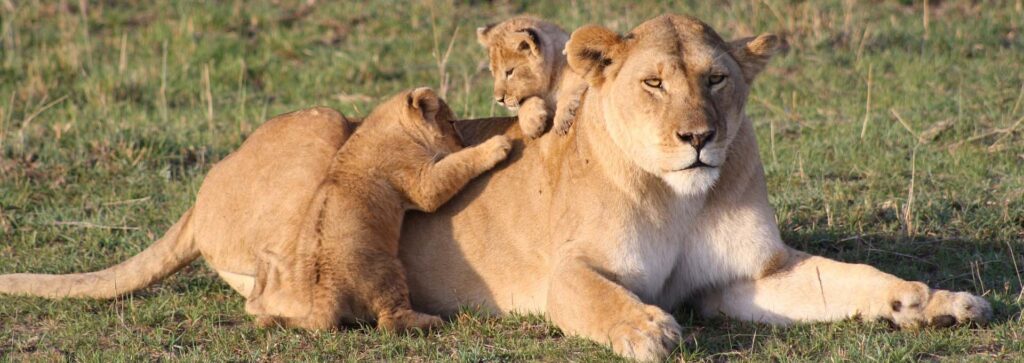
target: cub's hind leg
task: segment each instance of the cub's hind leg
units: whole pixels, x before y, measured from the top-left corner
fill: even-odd
[[[364,302],[371,313],[375,315],[378,328],[389,331],[407,331],[416,329],[427,330],[442,324],[442,320],[437,316],[417,312],[412,309],[404,270],[399,260],[389,252],[381,248],[379,249],[364,249],[359,255],[359,261],[352,261],[355,273],[352,274],[354,289],[354,293]]]

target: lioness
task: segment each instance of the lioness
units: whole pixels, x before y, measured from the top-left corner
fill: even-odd
[[[855,316],[888,319],[903,327],[986,321],[992,309],[984,299],[967,293],[930,289],[922,283],[906,281],[864,265],[843,263],[793,250],[782,243],[769,201],[752,123],[743,113],[750,84],[776,50],[778,39],[770,34],[725,43],[708,25],[686,16],[666,15],[647,21],[624,36],[595,25],[576,30],[567,45],[569,65],[590,84],[573,126],[565,137],[550,133],[528,140],[510,119],[457,124],[465,141],[471,144],[501,133],[513,138],[508,163],[480,176],[434,214],[410,212],[403,224],[398,253],[406,269],[413,306],[421,311],[448,315],[469,304],[498,313],[513,311],[542,313],[564,331],[606,344],[619,354],[642,360],[664,358],[677,344],[681,328],[667,311],[691,299],[706,313],[777,324],[811,321],[833,321]],[[348,134],[339,115],[319,109],[290,114],[264,125],[234,154],[217,165],[203,183],[195,206],[153,246],[122,264],[96,273],[58,276],[0,276],[0,291],[50,296],[110,297],[138,289],[164,277],[200,254],[237,292],[249,296],[258,262],[249,245],[278,233],[293,235],[320,182],[333,155]],[[283,167],[290,173],[268,172],[264,167]]]
[[[489,66],[494,78],[494,98],[497,103],[517,112],[520,125],[527,136],[536,137],[545,131],[549,115],[553,115],[552,130],[563,136],[567,132],[573,121],[581,97],[587,86],[586,82],[569,68],[563,50],[570,35],[556,25],[533,17],[521,16],[476,29],[478,42],[488,50]]]
[[[412,311],[404,271],[397,257],[399,232],[404,214],[410,209],[432,212],[447,201],[472,179],[504,159],[511,147],[506,136],[498,135],[479,145],[463,149],[461,141],[452,123],[455,119],[447,105],[428,87],[398,94],[374,109],[339,150],[309,207],[297,238],[269,244],[259,255],[260,259],[255,286],[245,308],[265,325],[275,321],[285,325],[311,329],[333,329],[341,323],[376,319],[378,328],[395,331],[430,328],[443,322],[439,317]]]

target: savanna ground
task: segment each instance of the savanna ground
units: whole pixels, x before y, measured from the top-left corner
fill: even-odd
[[[785,240],[800,249],[843,260],[870,263],[892,273],[937,287],[981,293],[995,305],[994,322],[986,328],[962,327],[947,330],[895,331],[884,323],[807,324],[788,328],[697,317],[684,307],[675,315],[694,337],[678,347],[685,360],[1024,360],[1024,321],[1021,316],[1021,269],[1024,265],[1024,7],[1020,0],[976,2],[934,1],[926,8],[920,1],[822,2],[759,1],[644,3],[614,1],[405,3],[397,1],[335,2],[222,1],[210,4],[180,1],[0,1],[0,272],[67,272],[99,269],[122,260],[146,247],[189,207],[206,171],[270,116],[314,105],[326,105],[350,114],[365,114],[381,97],[418,85],[438,86],[463,118],[506,114],[491,102],[491,81],[473,29],[521,12],[541,15],[569,29],[596,22],[624,32],[646,19],[670,11],[697,15],[729,38],[769,31],[784,35],[790,47],[755,84],[748,110],[756,126],[772,199]],[[114,301],[64,300],[0,296],[0,360],[399,360],[429,361],[614,360],[610,350],[581,339],[566,337],[538,316],[488,318],[467,310],[439,331],[424,337],[390,336],[366,328],[321,334],[254,327],[243,312],[243,300],[199,262],[158,285]]]

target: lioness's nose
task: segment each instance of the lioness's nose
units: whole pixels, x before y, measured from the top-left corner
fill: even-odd
[[[706,143],[712,141],[716,135],[716,131],[713,129],[707,131],[698,133],[690,132],[677,132],[677,137],[683,142],[692,145],[698,152],[704,147]]]
[[[503,96],[495,96],[495,100],[498,104],[503,105],[505,105],[505,97]]]

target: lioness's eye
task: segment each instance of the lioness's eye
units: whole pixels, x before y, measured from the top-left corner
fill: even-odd
[[[652,78],[650,79],[645,79],[643,82],[645,85],[654,88],[660,88],[662,84],[662,79]]]
[[[508,78],[512,76],[514,69],[515,68],[511,68],[507,70],[506,69],[505,74],[506,78]]]
[[[715,74],[717,75],[712,75],[708,77],[707,82],[708,82],[708,86],[714,86],[721,83],[725,80],[726,76],[719,74]]]

